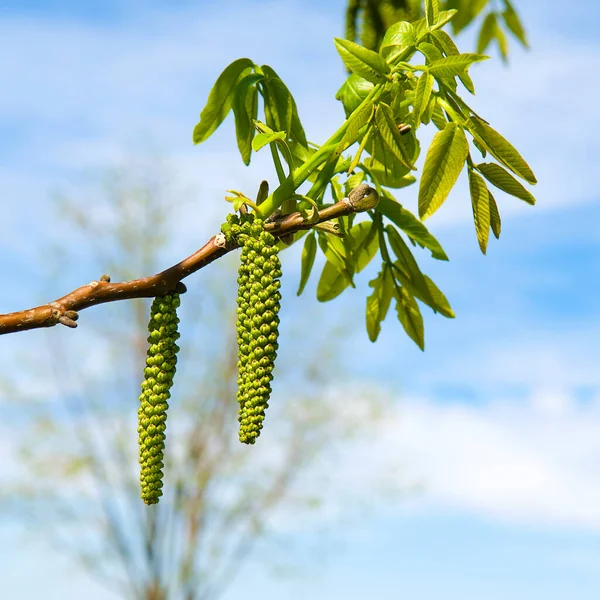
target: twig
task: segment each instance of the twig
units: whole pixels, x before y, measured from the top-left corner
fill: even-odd
[[[235,243],[226,243],[224,234],[217,234],[209,239],[207,243],[187,258],[159,273],[146,277],[125,282],[111,283],[109,277],[104,275],[99,279],[91,282],[50,303],[26,310],[0,315],[0,334],[5,334],[62,324],[71,328],[77,327],[78,312],[89,307],[110,302],[140,298],[151,298],[174,291],[185,292],[185,285],[180,281],[238,247]],[[308,222],[299,211],[267,222],[264,228],[275,236],[280,238],[298,231],[310,229],[319,223],[340,217],[374,208],[378,202],[377,191],[365,184],[361,184],[351,192],[347,198],[318,212],[318,217]]]

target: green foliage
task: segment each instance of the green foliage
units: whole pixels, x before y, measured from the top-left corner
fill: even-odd
[[[140,475],[141,497],[146,504],[157,504],[162,493],[163,478],[165,435],[168,402],[176,368],[178,347],[175,341],[180,337],[177,328],[179,320],[176,312],[180,303],[179,294],[174,293],[155,298],[152,304],[148,328],[149,332],[147,357],[138,412],[138,425],[141,473]]]
[[[306,223],[326,205],[325,192],[328,186],[336,203],[363,182],[377,190],[381,202],[368,210],[366,219],[358,220],[352,215],[338,219],[337,228],[314,231],[305,237],[298,294],[304,290],[320,251],[326,259],[317,284],[317,299],[329,302],[354,285],[354,277],[379,254],[381,261],[379,276],[370,282],[371,292],[367,299],[366,325],[370,340],[376,340],[393,297],[399,322],[419,347],[424,348],[423,324],[419,302],[448,318],[455,316],[446,298],[429,277],[421,272],[410,245],[425,248],[438,260],[449,259],[440,244],[417,217],[399,203],[390,190],[407,188],[418,179],[412,175],[420,153],[419,128],[432,123],[438,130],[428,148],[418,190],[418,214],[421,220],[431,216],[443,205],[467,164],[475,232],[481,252],[487,252],[490,229],[498,239],[501,229],[500,212],[487,183],[532,205],[536,200],[517,178],[535,185],[536,179],[529,165],[512,145],[462,99],[462,89],[476,93],[469,69],[488,57],[481,54],[490,40],[502,37],[501,21],[524,43],[524,33],[512,5],[505,1],[502,17],[486,12],[489,0],[426,0],[424,7],[410,0],[381,2],[356,0],[349,5],[347,24],[352,40],[335,39],[335,46],[350,74],[335,95],[344,107],[346,121],[320,146],[307,143],[292,94],[271,68],[242,62],[229,65],[209,95],[209,103],[221,109],[203,110],[198,128],[212,133],[215,113],[221,118],[230,96],[233,102],[237,140],[245,163],[249,162],[251,153],[269,145],[280,185],[257,207],[257,215],[265,219],[278,210],[285,214],[301,206]],[[457,33],[481,17],[483,23],[478,53],[461,53],[444,26],[449,22]],[[263,96],[264,122],[256,120],[255,97]],[[484,159],[488,153],[498,162],[475,162],[471,156],[476,150]],[[240,192],[236,192],[236,209],[248,200]],[[311,187],[300,196],[298,188],[308,181]],[[401,13],[412,22],[392,20]],[[366,20],[361,28],[356,25],[361,17]],[[249,96],[254,85],[258,94]],[[253,118],[254,132],[248,130]]]
[[[510,0],[493,1],[489,0],[426,0],[424,4],[418,0],[349,0],[346,16],[346,38],[353,42],[359,42],[368,50],[382,50],[394,35],[397,42],[401,31],[409,23],[419,23],[418,28],[425,27],[432,31],[438,30],[448,22],[452,22],[452,30],[455,35],[472,26],[480,27],[477,36],[477,53],[483,54],[494,40],[503,59],[507,61],[508,53],[507,33],[511,33],[526,49],[528,45],[525,30]],[[400,23],[404,24],[390,35],[392,28]],[[407,36],[415,31],[414,26],[406,29]],[[411,45],[410,38],[405,37],[405,45]],[[400,51],[398,46],[395,51]],[[383,56],[387,58],[384,51]]]
[[[238,276],[237,320],[238,366],[239,438],[242,443],[254,444],[260,434],[271,391],[274,363],[277,354],[280,299],[280,288],[281,267],[275,238],[264,230],[264,222],[253,214],[242,214],[240,218],[236,215],[229,215],[222,229],[229,242],[234,242],[242,247],[241,260]]]

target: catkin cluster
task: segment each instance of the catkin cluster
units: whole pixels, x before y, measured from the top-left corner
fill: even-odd
[[[152,304],[149,325],[149,346],[144,373],[145,377],[141,385],[142,390],[138,412],[138,425],[141,473],[140,475],[141,497],[146,504],[156,504],[162,494],[163,462],[168,401],[176,367],[178,347],[176,341],[179,337],[177,326],[179,321],[176,311],[180,303],[179,294],[174,293],[155,298]]]
[[[229,215],[222,229],[227,238],[235,241],[242,247],[241,260],[238,276],[237,319],[238,365],[239,438],[242,443],[253,444],[260,433],[270,395],[274,364],[278,347],[278,330],[279,322],[281,266],[275,237],[264,229],[264,221],[251,214]]]

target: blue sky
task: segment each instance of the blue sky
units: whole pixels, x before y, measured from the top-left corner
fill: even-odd
[[[370,508],[341,528],[287,532],[304,570],[284,579],[250,563],[225,596],[232,600],[260,586],[262,598],[411,598],[422,600],[487,598],[588,600],[600,595],[600,369],[600,310],[595,298],[600,289],[599,115],[592,107],[600,91],[595,75],[600,58],[595,6],[592,2],[550,3],[537,1],[517,3],[533,48],[528,54],[512,43],[510,67],[504,68],[496,57],[471,69],[477,91],[473,106],[521,150],[538,177],[536,208],[499,194],[504,233],[483,258],[477,247],[465,182],[461,181],[442,210],[427,222],[452,259],[444,264],[419,255],[419,263],[449,297],[458,318],[452,322],[426,312],[426,353],[419,352],[389,315],[377,345],[369,344],[362,326],[368,271],[338,304],[358,325],[341,357],[353,367],[354,385],[369,386],[396,399],[371,441],[354,447],[336,468],[339,500],[347,487],[361,491]],[[3,281],[2,313],[40,302],[38,254],[32,240],[66,234],[60,223],[51,220],[51,191],[85,178],[87,171],[121,163],[125,157],[156,150],[175,164],[183,183],[199,190],[198,204],[189,203],[178,218],[179,240],[171,249],[173,260],[192,250],[215,229],[227,207],[221,200],[226,189],[255,190],[260,180],[273,172],[260,154],[248,170],[239,161],[230,122],[200,148],[191,145],[191,131],[212,83],[224,65],[243,55],[275,67],[294,93],[310,139],[321,142],[341,119],[342,110],[332,97],[345,76],[331,39],[341,31],[344,2],[285,1],[213,2],[0,2],[0,188],[5,207],[0,270]],[[7,598],[35,598],[112,598],[103,589],[39,545],[23,543],[11,526],[0,528],[0,575]],[[298,251],[285,255],[286,311],[295,316],[306,303],[317,319],[325,319],[334,306],[317,304],[313,280],[304,297],[295,299]],[[379,479],[398,472],[401,485],[418,484],[424,490],[400,501],[369,498]],[[32,337],[6,337],[0,347],[3,364],[16,368],[10,356],[26,351]],[[317,570],[309,555],[320,542],[334,548]],[[410,208],[416,207],[416,186],[398,198]],[[468,32],[458,43],[465,52],[474,46]]]

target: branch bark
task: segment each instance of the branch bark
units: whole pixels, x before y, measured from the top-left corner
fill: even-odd
[[[226,243],[223,234],[214,235],[198,250],[178,263],[159,273],[146,277],[125,282],[110,282],[110,278],[104,275],[98,280],[94,280],[47,304],[25,310],[0,315],[0,335],[45,327],[51,327],[59,323],[72,328],[76,328],[79,311],[103,303],[140,298],[151,298],[174,291],[185,292],[185,287],[180,281],[238,247],[237,244]],[[320,210],[314,222],[309,222],[298,212],[268,221],[264,228],[278,238],[303,230],[311,229],[317,224],[354,213],[368,210],[376,206],[379,199],[376,190],[365,184],[361,184],[351,192],[348,197],[333,205]]]

